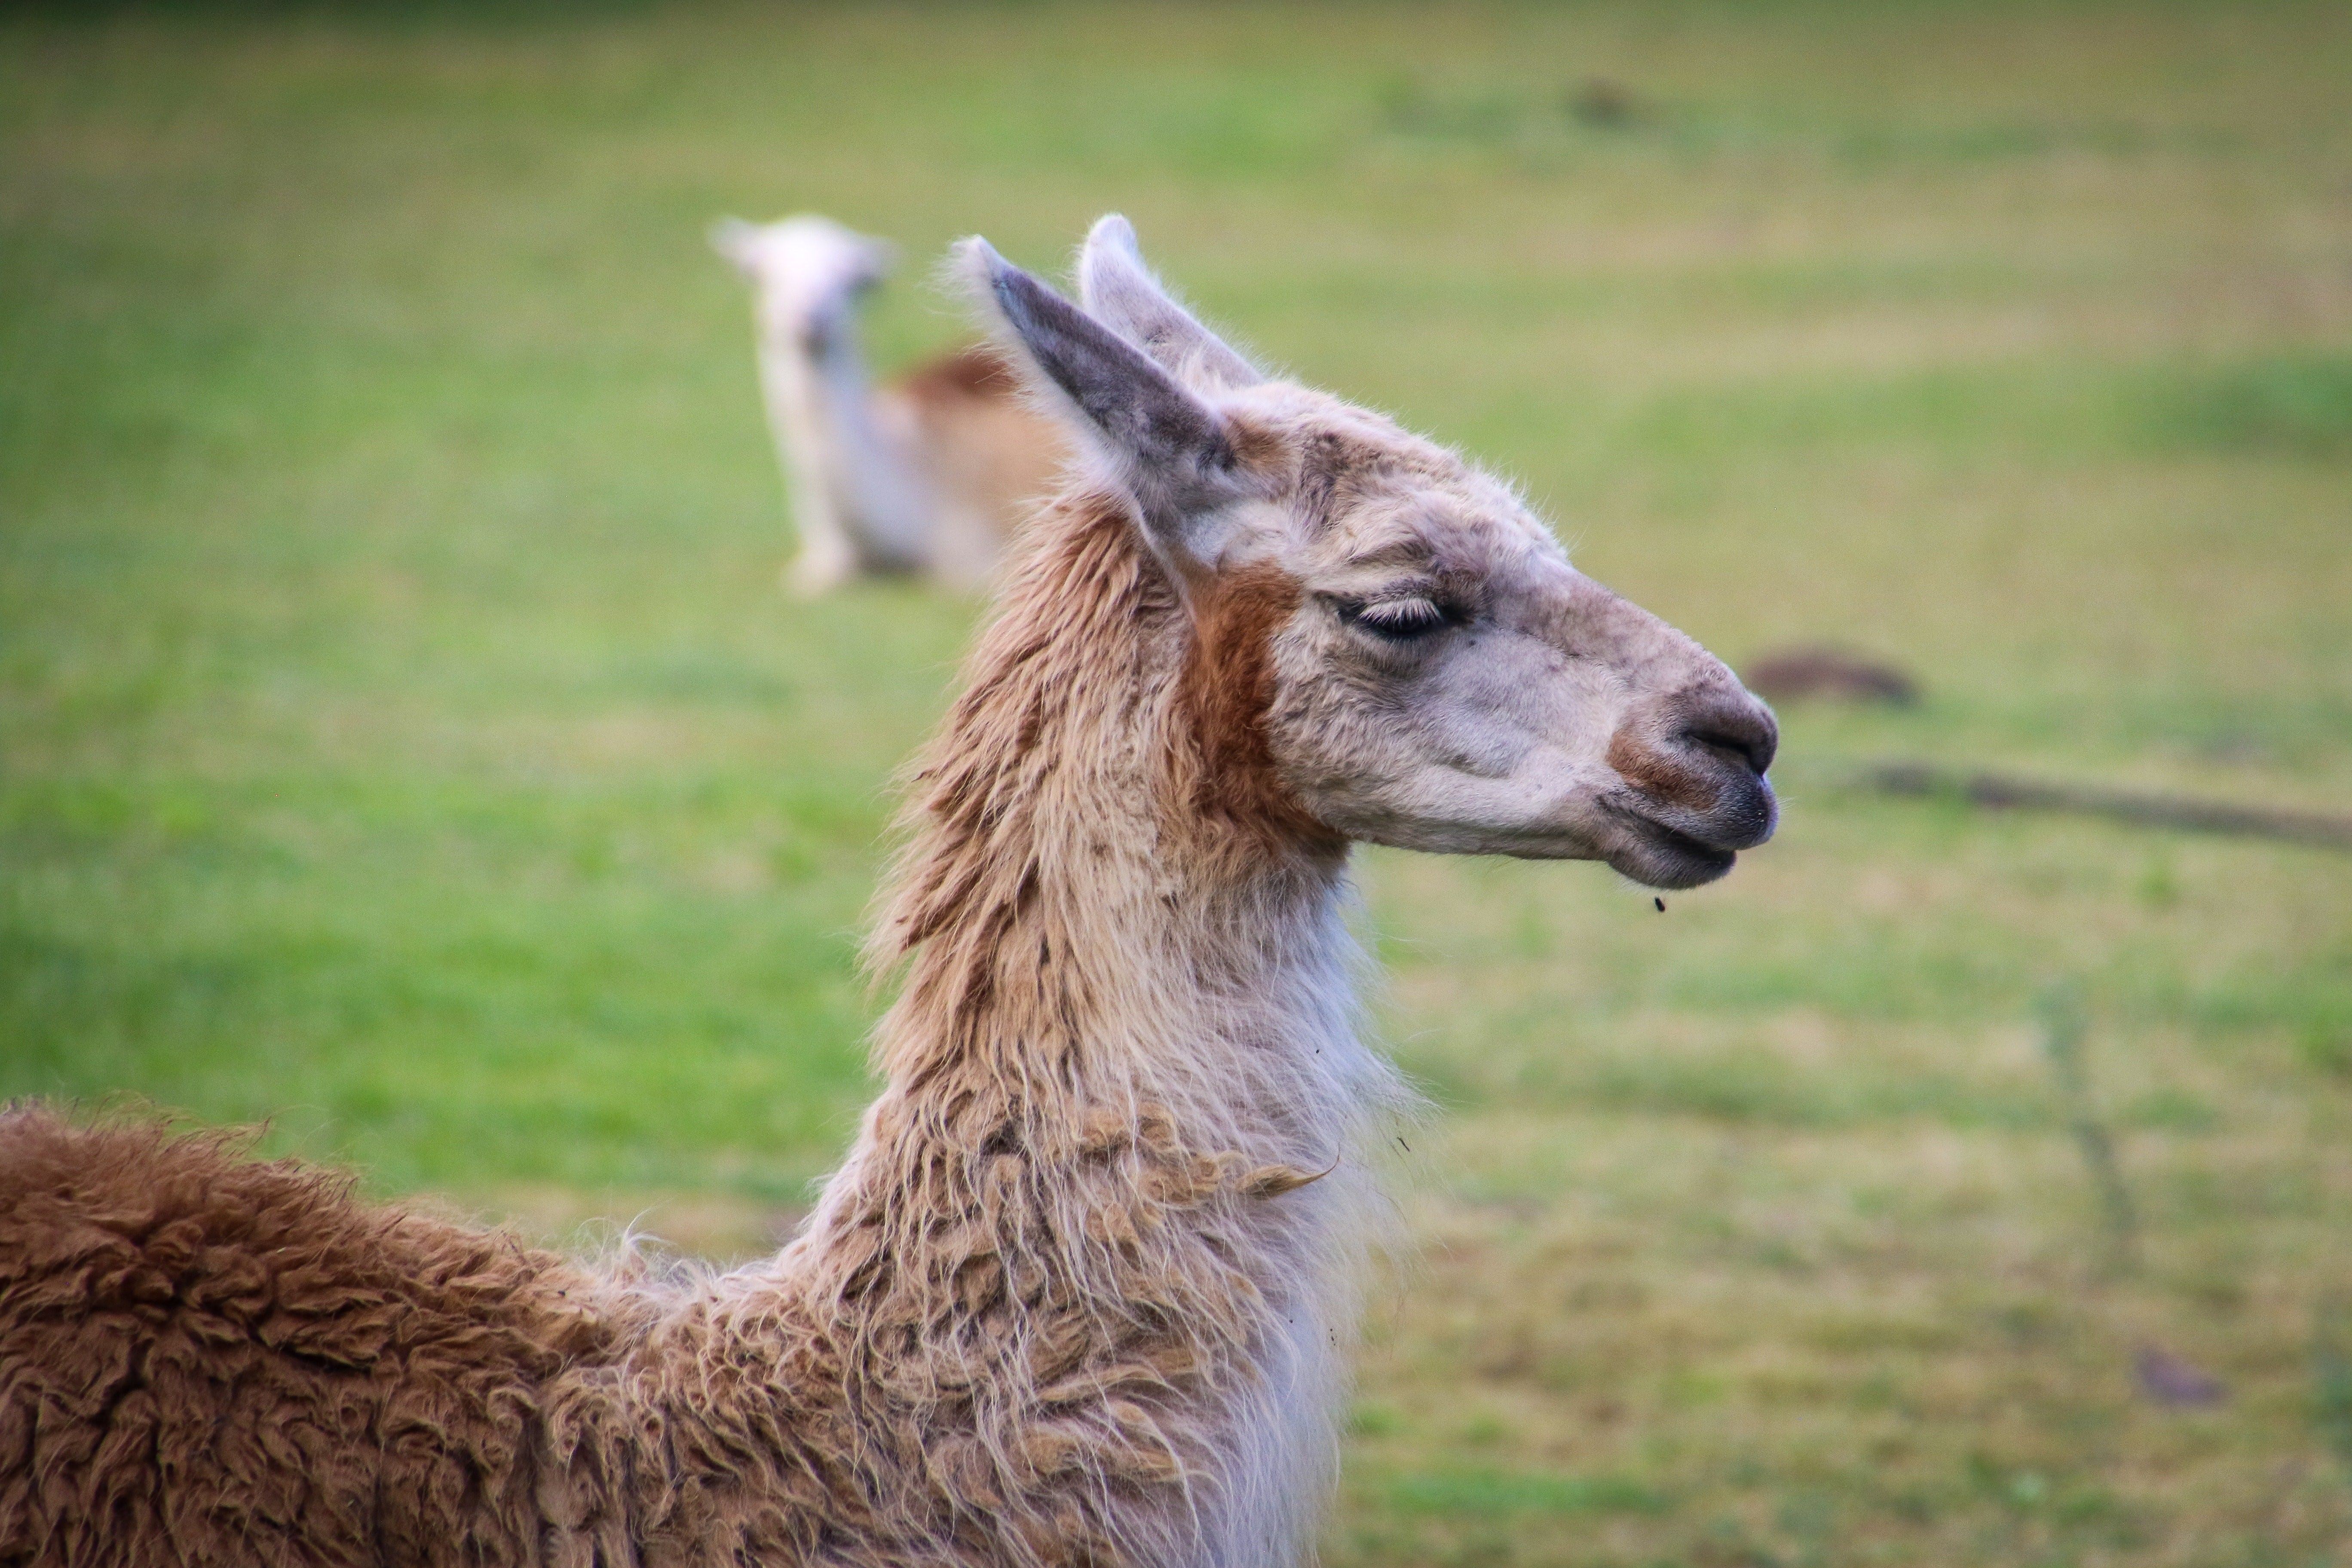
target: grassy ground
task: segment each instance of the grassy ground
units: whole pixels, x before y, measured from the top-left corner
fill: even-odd
[[[2345,1563],[2352,1539],[2352,860],[2317,852],[1862,797],[1839,784],[1853,763],[1891,754],[2338,808],[2352,793],[2352,24],[2344,9],[1674,6],[1546,12],[966,9],[826,16],[678,8],[364,19],[326,10],[0,23],[0,1093],[145,1097],[210,1121],[273,1117],[272,1141],[551,1230],[609,1213],[722,1253],[761,1246],[838,1150],[861,1097],[866,996],[851,965],[893,768],[939,709],[971,608],[892,588],[797,606],[775,591],[784,538],[738,287],[698,237],[712,216],[820,208],[928,255],[970,229],[1040,265],[1114,205],[1213,315],[1307,378],[1393,409],[1526,479],[1591,570],[1737,659],[1795,637],[1854,643],[1916,670],[1928,696],[1910,712],[1788,711],[1783,836],[1721,887],[1652,905],[1601,869],[1366,858],[1367,928],[1394,978],[1382,1028],[1444,1110],[1415,1144],[1417,1259],[1376,1321],[1329,1558],[1336,1564]],[[2138,1228],[2127,1258],[2069,1127],[2086,1109],[2110,1136]],[[934,300],[901,286],[874,324],[881,357],[900,361],[956,331]],[[2219,1405],[2168,1408],[2134,1383],[2151,1348],[2225,1383]],[[2069,1100],[2043,1049],[2058,989],[2083,1009],[2088,1101]]]

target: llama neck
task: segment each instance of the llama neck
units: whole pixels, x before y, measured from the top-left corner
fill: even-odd
[[[1047,1120],[1157,1094],[1205,1145],[1246,1135],[1324,1137],[1295,1157],[1335,1152],[1317,1105],[1266,1092],[1257,1072],[1295,1072],[1331,1035],[1349,1036],[1350,943],[1340,917],[1346,846],[1333,837],[1238,815],[1225,805],[1218,743],[1202,736],[1189,675],[1195,629],[1117,510],[1082,497],[1046,517],[1044,540],[974,658],[971,682],[920,775],[919,827],[878,942],[913,957],[902,999],[880,1031],[881,1066],[896,1096],[967,1095],[983,1083]]]
[[[847,294],[834,294],[797,316],[769,323],[761,335],[761,375],[774,436],[788,455],[793,505],[806,536],[845,546],[866,567],[892,570],[914,569],[921,564],[926,510],[919,479],[876,416],[873,392]]]
[[[913,955],[904,992],[879,1035],[887,1087],[791,1265],[845,1334],[862,1344],[877,1321],[926,1326],[877,1358],[873,1374],[939,1427],[968,1423],[990,1494],[1135,1560],[1209,1564],[1291,1562],[1302,1552],[1329,1474],[1330,1425],[1370,1189],[1353,1148],[1393,1089],[1350,1029],[1352,951],[1341,917],[1344,847],[1204,806],[1215,757],[1189,722],[1185,675],[1193,626],[1114,510],[1073,501],[1034,525],[1045,534],[974,659],[971,682],[918,784],[923,815],[880,940]],[[1080,1445],[1061,1471],[1032,1461],[1048,1430]]]

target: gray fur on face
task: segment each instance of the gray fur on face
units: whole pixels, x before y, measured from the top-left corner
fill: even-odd
[[[1292,587],[1296,607],[1267,645],[1275,679],[1263,732],[1287,786],[1311,815],[1345,837],[1437,852],[1602,859],[1648,885],[1685,888],[1723,875],[1738,853],[1769,837],[1777,809],[1764,773],[1777,739],[1770,713],[1694,640],[1576,572],[1554,537],[1511,490],[1451,452],[1361,408],[1288,383],[1265,380],[1162,289],[1137,254],[1132,227],[1114,214],[1097,223],[1080,257],[1083,310],[973,239],[966,265],[1042,381],[1069,404],[1140,513],[1156,553],[1201,584],[1244,565],[1275,572]]]

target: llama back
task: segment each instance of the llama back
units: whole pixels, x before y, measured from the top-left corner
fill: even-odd
[[[621,1331],[593,1278],[514,1238],[353,1201],[349,1179],[287,1162],[254,1163],[226,1135],[175,1136],[154,1125],[73,1126],[47,1110],[19,1108],[0,1118],[0,1563],[53,1564],[407,1563],[497,1564],[541,1562],[541,1394],[562,1370],[610,1359]]]

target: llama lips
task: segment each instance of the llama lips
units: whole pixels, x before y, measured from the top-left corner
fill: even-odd
[[[1738,852],[1712,845],[1649,816],[1624,810],[1619,819],[1629,828],[1625,844],[1614,846],[1605,858],[1614,868],[1645,886],[1670,890],[1688,889],[1718,879],[1735,866]]]

